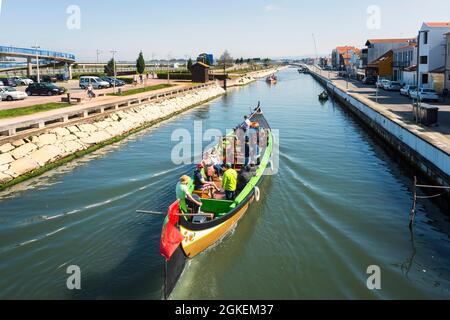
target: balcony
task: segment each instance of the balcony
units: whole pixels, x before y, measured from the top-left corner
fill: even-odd
[[[396,68],[406,68],[412,66],[414,64],[413,61],[394,61],[393,63],[393,67]]]

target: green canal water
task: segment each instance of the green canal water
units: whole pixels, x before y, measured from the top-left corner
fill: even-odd
[[[385,299],[450,298],[450,249],[448,216],[430,201],[421,201],[414,234],[410,233],[407,225],[412,196],[412,173],[338,105],[330,101],[322,105],[317,98],[322,89],[312,78],[290,69],[279,74],[280,82],[272,87],[261,81],[241,89],[232,90],[225,96],[112,146],[108,147],[1,194],[0,205],[0,298],[67,299],[162,299],[164,265],[159,253],[159,240],[162,218],[136,214],[136,209],[164,210],[174,199],[174,189],[178,176],[191,172],[192,166],[176,166],[169,160],[174,143],[170,136],[177,127],[193,130],[193,120],[203,120],[203,128],[230,128],[241,120],[244,113],[259,100],[272,127],[280,130],[280,169],[278,174],[265,180],[262,187],[262,200],[251,208],[233,232],[218,244],[191,262],[173,294],[174,299]],[[69,291],[66,286],[67,268],[70,264],[81,267],[81,291]],[[377,265],[381,270],[381,290],[367,290],[367,267]]]

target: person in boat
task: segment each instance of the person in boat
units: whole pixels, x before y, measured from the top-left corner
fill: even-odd
[[[255,173],[254,173],[249,165],[247,165],[242,169],[238,175],[237,181],[236,194],[237,195],[239,195],[244,189],[251,179],[251,178],[255,176]]]
[[[214,191],[220,192],[220,189],[211,181],[207,181],[206,176],[204,172],[204,164],[200,163],[194,173],[194,187],[195,191],[203,191],[207,190],[208,191],[211,198],[213,198],[214,194]]]
[[[222,180],[222,187],[225,191],[226,199],[229,200],[233,201],[236,197],[237,179],[237,171],[232,168],[232,164],[231,163],[227,163],[225,167],[226,171],[224,173]]]
[[[182,213],[188,213],[188,208],[192,209],[194,213],[199,211],[199,208],[203,205],[199,197],[191,194],[189,187],[189,183],[191,182],[191,177],[184,175],[179,179],[181,180],[177,183],[176,190],[176,196],[179,201],[180,205],[180,209]]]
[[[244,119],[245,120],[243,124],[242,129],[243,129],[245,134],[249,131],[250,128],[252,123],[251,122],[249,118],[247,117],[249,116],[245,116]]]
[[[220,158],[218,154],[216,149],[215,148],[211,151],[210,158],[210,159],[213,165],[213,167],[217,176],[221,181],[222,177],[222,167],[223,163]]]
[[[245,139],[244,151],[244,155],[245,159],[244,162],[244,166],[248,166],[250,162],[250,139],[247,135]]]

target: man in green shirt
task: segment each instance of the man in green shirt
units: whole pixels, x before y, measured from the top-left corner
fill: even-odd
[[[227,162],[226,166],[226,170],[223,176],[222,181],[222,186],[224,190],[226,195],[226,199],[229,200],[233,201],[234,200],[236,196],[237,180],[237,172],[233,169],[231,164]]]
[[[198,197],[194,197],[191,193],[188,186],[191,180],[190,176],[183,175],[180,179],[176,187],[176,196],[180,203],[180,208],[183,213],[187,213],[189,206],[193,208],[194,212],[197,212],[202,205],[202,203]]]

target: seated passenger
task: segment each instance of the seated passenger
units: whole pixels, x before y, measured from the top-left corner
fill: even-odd
[[[222,178],[222,162],[219,157],[216,149],[211,150],[210,159],[213,165],[215,172],[219,179],[220,181]]]
[[[251,178],[255,176],[254,171],[253,173],[251,167],[247,165],[242,169],[237,178],[237,183],[236,194],[239,195],[244,189],[251,179]]]
[[[214,191],[220,192],[220,189],[213,183],[215,182],[206,181],[206,179],[203,172],[204,172],[204,167],[202,163],[200,163],[194,173],[194,187],[196,191],[203,191],[207,190],[209,192],[209,196],[213,199]]]
[[[189,184],[191,180],[191,178],[185,175],[180,178],[180,180],[176,187],[176,196],[180,203],[180,209],[182,213],[188,213],[188,208],[192,209],[194,213],[198,212],[200,207],[202,206],[202,202],[200,201],[199,197],[195,195],[191,195],[189,188]]]

